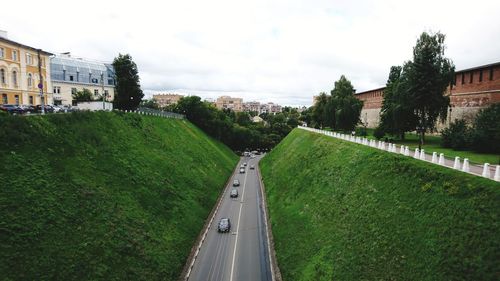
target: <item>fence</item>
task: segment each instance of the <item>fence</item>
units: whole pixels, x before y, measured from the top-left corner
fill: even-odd
[[[181,114],[170,112],[163,111],[147,108],[139,108],[136,110],[118,110],[120,111],[145,115],[155,116],[160,117],[168,118],[181,119],[185,119],[185,116]]]
[[[478,176],[480,176],[500,182],[500,165],[496,165],[496,169],[488,163],[485,163],[480,166],[471,166],[468,158],[463,159],[463,164],[460,160],[460,157],[456,157],[452,160],[445,158],[443,153],[438,154],[434,151],[432,155],[425,153],[424,149],[419,150],[417,147],[413,152],[408,146],[400,145],[399,148],[396,144],[380,141],[370,140],[366,138],[349,135],[328,131],[313,128],[298,126],[298,128],[336,138],[376,148],[389,152],[401,154],[407,156],[411,156],[416,159],[443,166]]]

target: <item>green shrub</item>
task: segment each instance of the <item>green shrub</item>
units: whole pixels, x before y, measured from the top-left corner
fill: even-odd
[[[366,127],[357,127],[356,130],[356,135],[359,136],[367,136],[367,131]]]
[[[373,135],[374,137],[379,140],[385,136],[385,132],[383,128],[379,126],[374,130]]]
[[[478,114],[475,119],[473,127],[473,144],[472,142],[473,149],[479,152],[483,152],[500,153],[500,103],[492,105],[485,109],[482,109]]]
[[[463,150],[467,149],[471,147],[472,139],[472,131],[467,125],[464,119],[458,119],[451,123],[449,127],[442,130],[441,135],[441,144],[443,147],[450,148],[457,150]]]

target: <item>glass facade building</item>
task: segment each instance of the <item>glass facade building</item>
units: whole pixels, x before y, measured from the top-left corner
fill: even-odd
[[[51,77],[52,81],[65,82],[71,82],[79,84],[87,84],[93,86],[97,86],[101,85],[101,77],[104,77],[104,86],[114,86],[114,70],[111,64],[100,63],[79,58],[73,58],[68,55],[59,55],[51,58]]]

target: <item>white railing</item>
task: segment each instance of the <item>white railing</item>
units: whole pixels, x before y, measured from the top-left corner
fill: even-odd
[[[465,158],[461,164],[460,157],[455,157],[454,161],[446,159],[443,153],[437,154],[437,152],[433,152],[432,156],[425,153],[424,149],[415,148],[413,155],[412,153],[413,158],[435,164],[443,166],[478,176],[480,176],[500,182],[500,165],[497,164],[493,174],[493,166],[492,168],[488,162],[480,166],[470,166],[468,158]],[[346,134],[322,130],[308,127],[298,126],[298,128],[305,130],[348,141],[375,148],[393,153],[397,153],[406,156],[410,156],[410,149],[408,146],[400,145],[399,150],[396,144],[373,140],[362,137],[358,137]]]

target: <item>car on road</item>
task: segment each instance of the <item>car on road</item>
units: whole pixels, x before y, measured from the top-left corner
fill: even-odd
[[[251,165],[250,168],[252,170],[256,169],[255,168],[255,165]]]
[[[233,184],[233,186],[240,186],[240,181],[238,179],[234,179]]]
[[[245,166],[246,168],[247,164],[246,161],[245,163],[244,161],[243,166]]]
[[[251,159],[252,157],[252,159],[256,157],[253,153],[250,157]]]
[[[229,232],[231,227],[230,219],[228,218],[221,218],[218,225],[218,232]]]
[[[230,197],[233,198],[237,198],[238,196],[238,190],[236,189],[232,189],[230,193]]]
[[[244,168],[240,168],[239,173],[242,173],[240,174],[245,173],[245,169]]]

